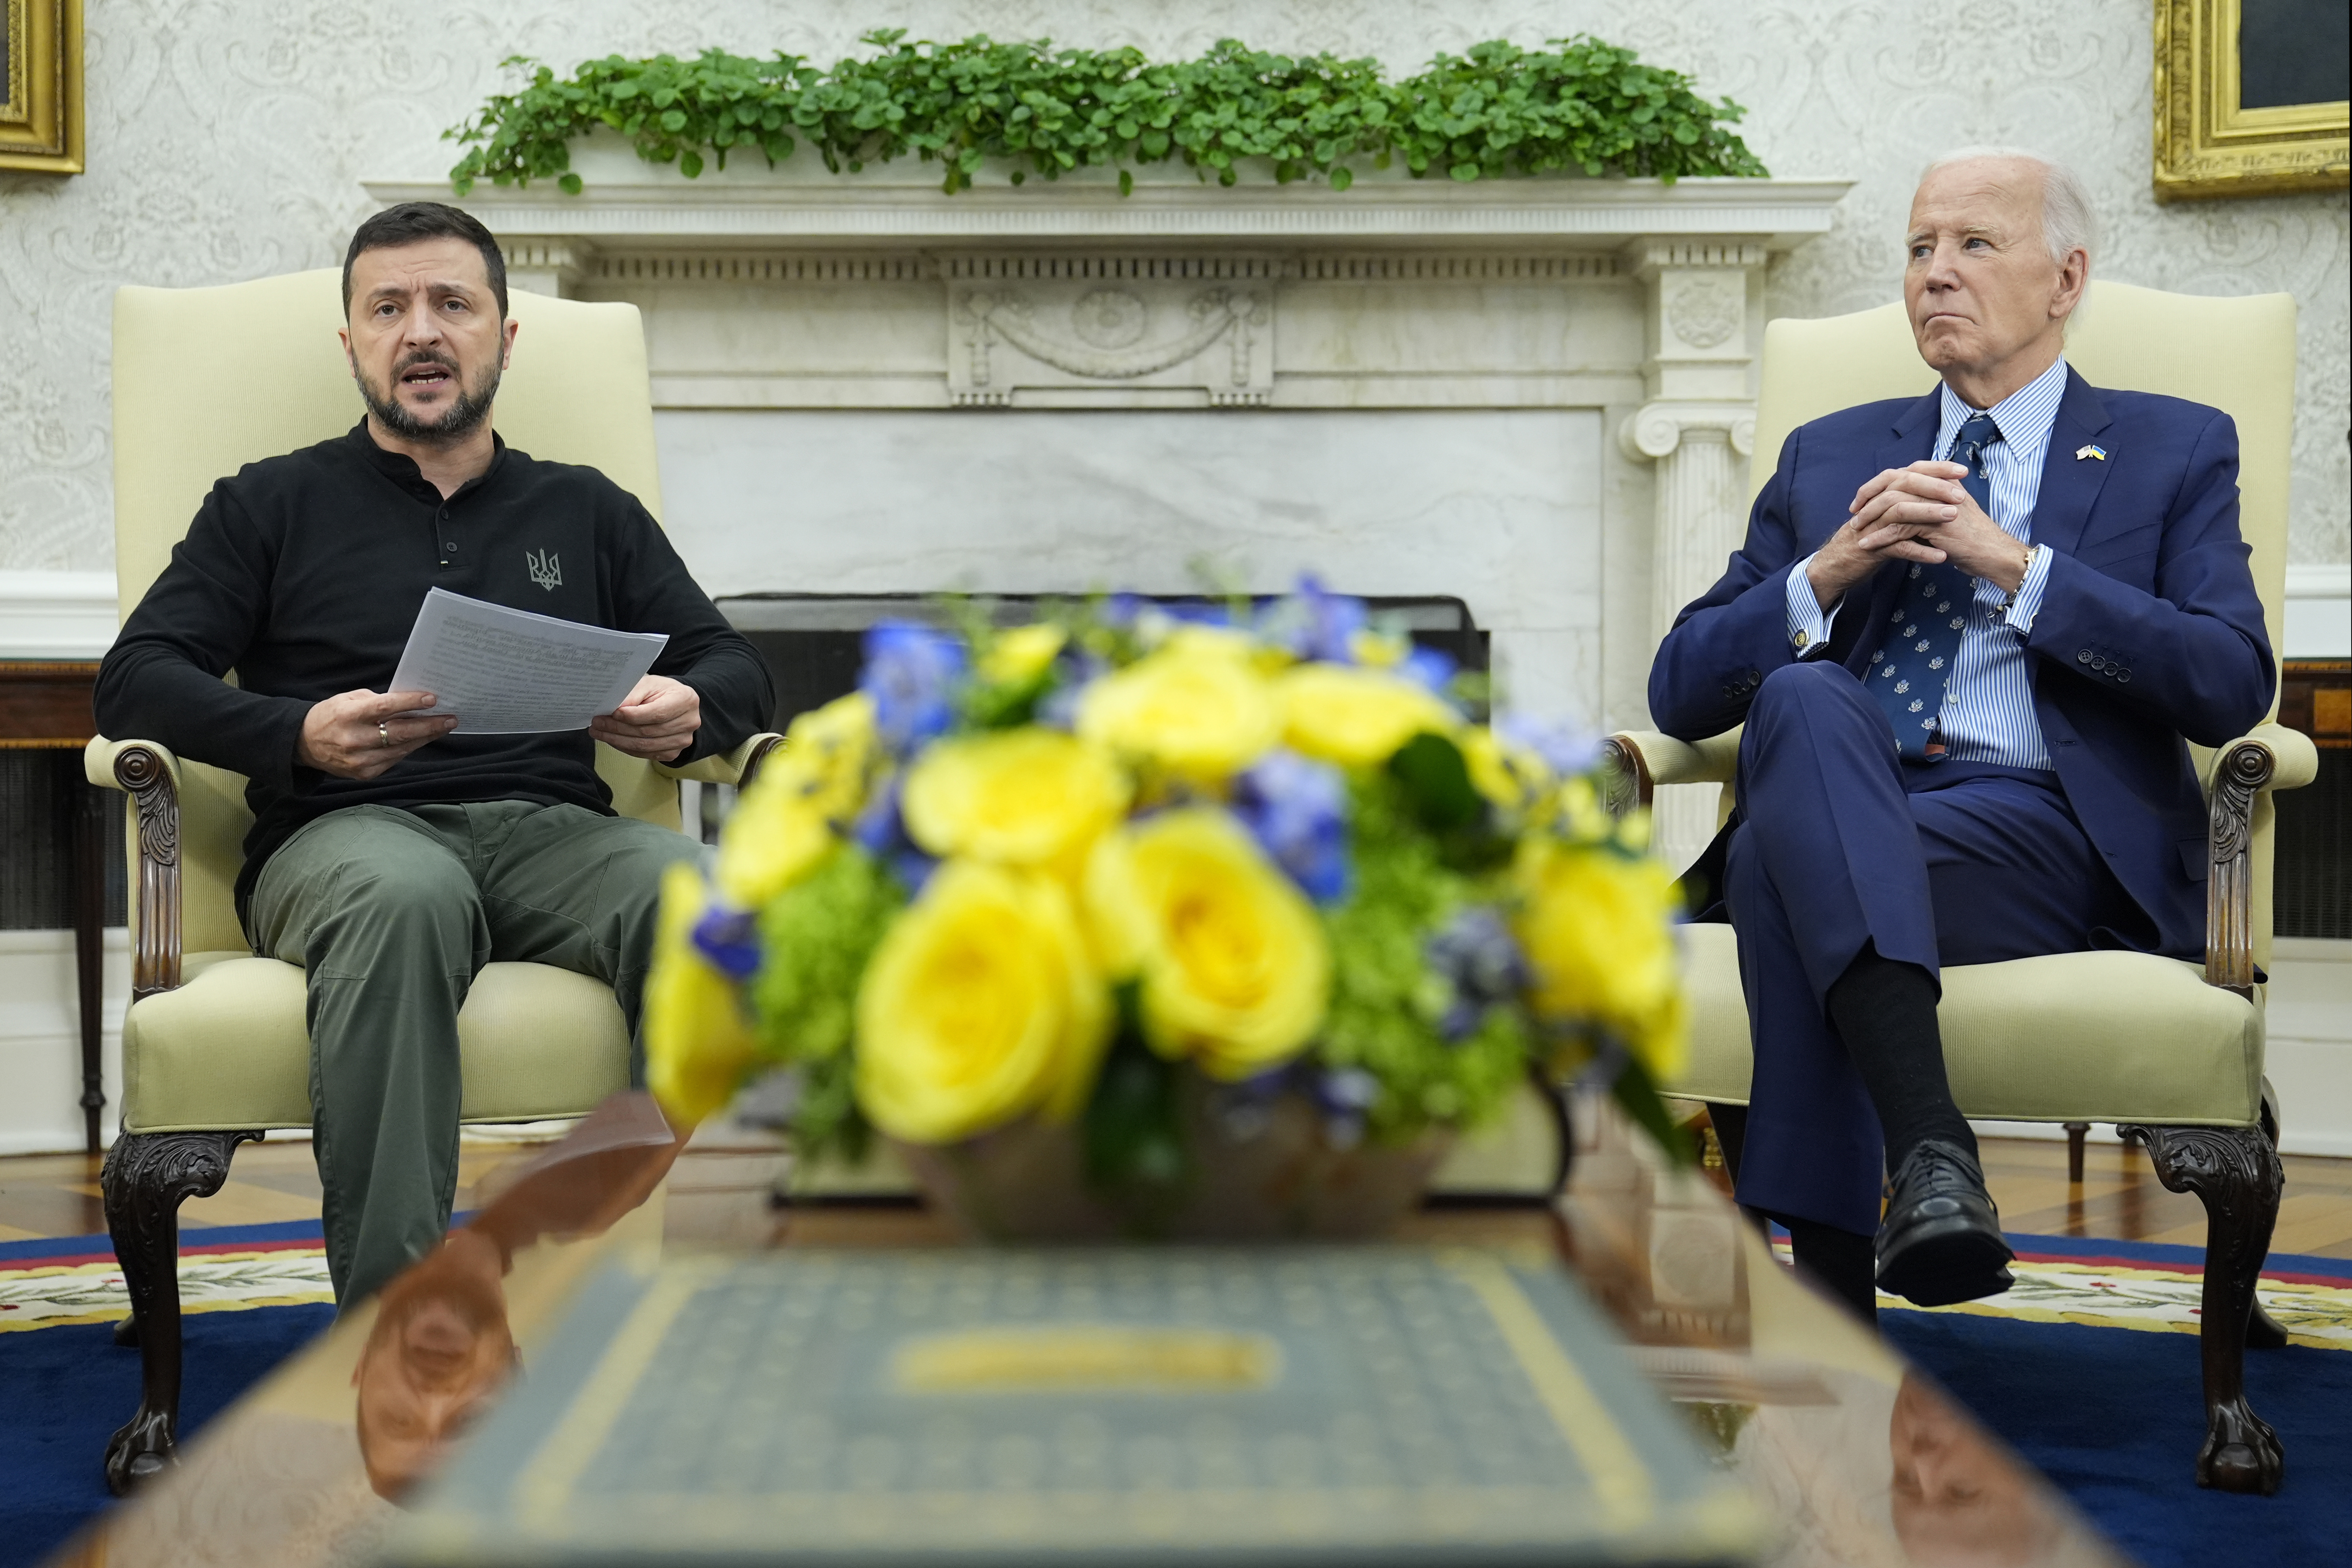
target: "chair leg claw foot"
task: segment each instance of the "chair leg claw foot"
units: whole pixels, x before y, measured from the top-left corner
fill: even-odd
[[[139,1412],[110,1438],[106,1450],[105,1471],[109,1490],[117,1497],[128,1495],[132,1489],[178,1463],[173,1415],[168,1411],[152,1410],[142,1405]]]
[[[2284,1449],[2273,1429],[2242,1401],[2215,1408],[2210,1414],[2207,1438],[2197,1460],[2196,1475],[2199,1486],[2234,1493],[2274,1495],[2284,1475]]]

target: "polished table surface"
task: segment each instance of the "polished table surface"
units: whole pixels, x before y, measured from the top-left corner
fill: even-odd
[[[2125,1561],[2065,1500],[1876,1337],[1788,1273],[1703,1175],[1666,1167],[1605,1104],[1580,1108],[1574,1177],[1558,1207],[1458,1207],[1423,1212],[1405,1223],[1398,1242],[1556,1249],[1617,1322],[1639,1367],[1692,1419],[1704,1445],[1751,1487],[1781,1533],[1767,1563],[1793,1565],[2101,1564]],[[395,1490],[401,1470],[436,1462],[428,1447],[386,1434],[394,1425],[413,1435],[415,1412],[357,1392],[363,1361],[373,1373],[396,1335],[379,1332],[373,1302],[352,1312],[213,1422],[187,1449],[183,1466],[102,1519],[57,1559],[65,1564],[299,1566],[365,1563],[400,1513],[373,1486],[356,1424],[365,1405],[377,1485]],[[496,1311],[499,1251],[513,1252],[495,1344],[476,1334],[466,1353],[503,1373],[517,1353],[528,1366],[583,1279],[617,1249],[819,1246],[870,1247],[951,1245],[955,1238],[927,1212],[904,1207],[803,1207],[772,1215],[761,1200],[776,1157],[757,1148],[698,1140],[661,1186],[637,1200],[667,1166],[667,1149],[646,1160],[614,1148],[611,1138],[584,1188],[578,1163],[551,1174],[542,1155],[484,1215],[527,1209],[534,1178],[567,1212],[507,1224],[496,1242],[450,1247],[404,1279],[444,1279],[448,1300],[474,1300],[486,1283]],[[421,1289],[396,1285],[386,1296],[415,1337]],[[558,1243],[533,1237],[610,1226],[600,1236]]]

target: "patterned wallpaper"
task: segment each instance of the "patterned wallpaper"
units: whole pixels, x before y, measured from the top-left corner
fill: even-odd
[[[0,569],[102,569],[110,563],[107,360],[110,292],[123,281],[188,287],[333,263],[367,204],[359,179],[438,172],[453,159],[436,136],[501,80],[497,61],[521,52],[563,66],[602,51],[787,48],[828,59],[855,47],[856,18],[941,38],[977,31],[1182,52],[1234,34],[1264,47],[1376,55],[1398,70],[1490,36],[1530,43],[1586,27],[1698,76],[1703,90],[1748,104],[1750,142],[1777,174],[1859,176],[1835,231],[1775,265],[1768,288],[1770,314],[1811,316],[1857,309],[1895,297],[1901,220],[1917,169],[1937,152],[1966,142],[2024,143],[2070,159],[2090,183],[2108,226],[2100,274],[2181,291],[2294,291],[2303,305],[2291,559],[2336,563],[2347,559],[2347,205],[2343,193],[2158,208],[2149,195],[2149,0],[1976,0],[1963,33],[1942,8],[1895,0],[1195,0],[1179,7],[1137,0],[449,0],[391,10],[350,0],[89,0],[88,174],[68,180],[0,173]],[[219,322],[225,398],[236,395],[237,322]]]

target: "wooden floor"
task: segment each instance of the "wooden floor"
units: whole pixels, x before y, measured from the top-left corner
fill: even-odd
[[[2085,1179],[2078,1187],[2067,1182],[2063,1142],[1988,1139],[1982,1147],[1989,1181],[2007,1229],[2014,1232],[2202,1245],[2205,1226],[2201,1205],[2193,1195],[2168,1193],[2157,1180],[2144,1152],[2134,1147],[2094,1142],[2086,1149]],[[95,1155],[0,1157],[0,1241],[93,1234],[105,1230]],[[280,1140],[239,1148],[229,1182],[212,1198],[191,1200],[181,1212],[187,1229],[313,1218],[320,1213],[320,1188],[308,1141]],[[2286,1189],[2272,1247],[2273,1251],[2352,1258],[2352,1160],[2286,1155]],[[523,1152],[514,1144],[467,1142],[460,1145],[460,1207],[469,1206],[467,1191],[491,1171]]]
[[[321,1192],[309,1140],[280,1135],[266,1142],[241,1144],[233,1160],[230,1180],[212,1197],[188,1200],[179,1213],[184,1230],[316,1219],[320,1212]],[[106,1228],[99,1181],[101,1156],[78,1154],[0,1157],[0,1242],[102,1233]],[[487,1173],[533,1146],[467,1141],[460,1145],[458,1207],[470,1207],[469,1191]]]
[[[2204,1209],[2195,1195],[2168,1192],[2156,1178],[2146,1152],[2132,1145],[2092,1142],[2085,1149],[2084,1180],[2078,1187],[2067,1182],[2064,1142],[1991,1138],[1981,1144],[1987,1179],[2008,1232],[2202,1246],[2205,1238]],[[2273,1252],[2352,1258],[2352,1160],[2284,1155],[2285,1188],[2272,1246]]]

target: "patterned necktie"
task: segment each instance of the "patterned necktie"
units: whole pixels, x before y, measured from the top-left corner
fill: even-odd
[[[1974,588],[1969,576],[1948,562],[1934,565],[1913,563],[1881,633],[1881,644],[1872,655],[1865,683],[1890,721],[1900,755],[1906,760],[1941,761],[1946,753],[1937,727]],[[1988,515],[1990,511],[1990,490],[1983,451],[2002,437],[1990,414],[1977,413],[1961,426],[1947,459],[1968,467],[1961,485]]]

